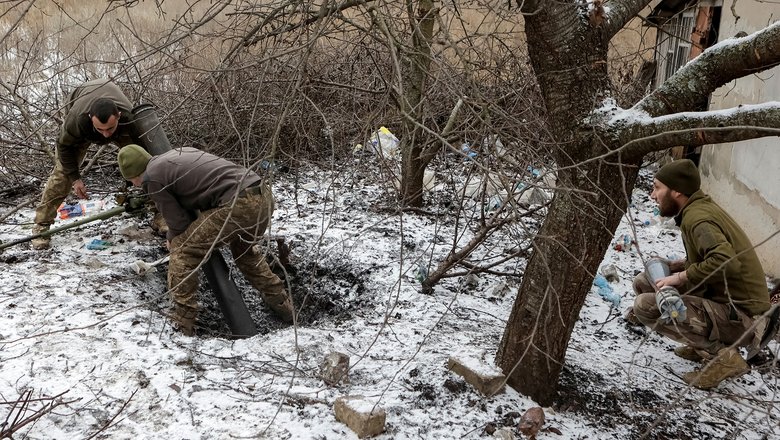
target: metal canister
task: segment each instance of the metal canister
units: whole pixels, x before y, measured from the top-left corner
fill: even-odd
[[[649,258],[645,263],[645,272],[647,277],[651,283],[655,285],[657,282],[659,280],[670,275],[670,269],[667,263],[661,258],[657,257]]]

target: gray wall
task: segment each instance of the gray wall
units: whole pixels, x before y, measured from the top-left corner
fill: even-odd
[[[780,138],[768,137],[751,141],[703,147],[700,165],[704,189],[740,223],[755,245],[765,270],[769,275],[780,277],[780,207]],[[755,104],[772,101],[780,101],[780,67],[775,69],[737,80],[717,90],[712,96],[711,109],[726,109],[742,104]],[[751,33],[768,25],[780,18],[780,4],[740,0],[724,0],[720,29],[720,40],[732,37],[740,31]],[[731,12],[732,4],[739,19]]]

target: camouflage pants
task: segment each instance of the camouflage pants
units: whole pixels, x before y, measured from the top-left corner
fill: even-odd
[[[677,342],[691,346],[696,349],[705,351],[714,355],[721,349],[732,345],[745,346],[751,342],[753,335],[748,331],[753,325],[753,318],[740,309],[729,304],[720,303],[696,296],[688,295],[681,295],[687,309],[686,318],[683,322],[672,321],[668,324],[659,319],[661,314],[656,304],[655,293],[643,273],[634,278],[634,289],[638,294],[634,301],[634,313],[640,322],[657,332]]]
[[[56,217],[59,206],[70,193],[73,180],[67,175],[63,171],[59,157],[59,153],[57,153],[55,159],[55,167],[48,179],[43,191],[40,203],[36,209],[35,219],[34,220],[36,224],[45,225],[51,225]],[[78,149],[77,156],[79,165],[83,161],[87,151],[88,146],[83,146]]]
[[[279,305],[287,299],[287,292],[281,279],[271,271],[263,254],[257,251],[254,245],[263,234],[268,227],[274,207],[274,202],[269,187],[263,186],[260,194],[249,194],[237,199],[235,204],[216,208],[202,212],[194,222],[184,232],[171,240],[171,248],[168,272],[168,284],[171,296],[174,303],[196,309],[198,304],[196,294],[199,283],[197,269],[201,262],[208,258],[213,250],[225,245],[229,245],[234,260],[239,269],[268,305]]]

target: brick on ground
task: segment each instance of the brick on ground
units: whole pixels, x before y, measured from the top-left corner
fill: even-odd
[[[489,397],[503,392],[505,387],[505,375],[496,366],[488,364],[480,360],[464,356],[451,356],[448,361],[448,369],[461,376],[479,392],[484,395]]]
[[[347,425],[359,438],[363,438],[375,436],[385,431],[386,414],[385,410],[362,396],[343,396],[336,399],[334,406],[334,410],[336,419]]]

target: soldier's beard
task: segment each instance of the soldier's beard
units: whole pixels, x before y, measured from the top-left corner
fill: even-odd
[[[677,215],[679,211],[677,205],[674,200],[669,193],[668,193],[658,200],[659,210],[659,214],[664,217],[673,217]]]

